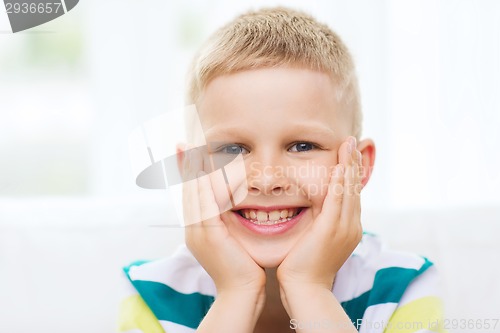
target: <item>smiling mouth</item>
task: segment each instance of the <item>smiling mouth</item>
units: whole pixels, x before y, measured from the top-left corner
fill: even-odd
[[[284,223],[289,221],[299,214],[303,208],[290,208],[288,209],[283,209],[270,211],[266,211],[251,209],[246,209],[238,210],[237,213],[244,218],[254,224],[259,225],[274,225],[280,223]]]

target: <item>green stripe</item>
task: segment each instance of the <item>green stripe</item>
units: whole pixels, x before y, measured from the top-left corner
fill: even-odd
[[[123,268],[128,278],[158,320],[163,320],[172,322],[196,329],[208,311],[214,300],[213,296],[206,295],[199,293],[186,294],[181,293],[162,283],[150,281],[136,280],[131,280],[129,273],[132,266],[140,266],[151,261],[145,260],[138,260]]]
[[[166,285],[158,282],[136,280],[132,282],[135,287],[157,318],[159,320],[171,321],[191,328],[196,329],[208,311],[214,300],[213,296],[206,295],[198,293],[187,294],[181,293]]]
[[[354,299],[340,303],[346,313],[350,318],[352,323],[356,324],[358,321],[358,319],[362,319],[367,306],[370,294],[370,291],[368,291]],[[359,329],[358,327],[355,328]]]
[[[391,267],[380,269],[375,275],[374,281],[372,289],[353,299],[342,303],[341,304],[351,320],[354,323],[363,318],[364,313],[369,306],[387,303],[398,303],[402,297],[409,284],[418,276],[428,269],[433,264],[428,259],[424,257],[424,264],[418,269],[412,269],[396,267]]]
[[[424,258],[425,261],[419,270],[396,267],[391,267],[379,270],[375,275],[374,288],[372,288],[370,298],[367,306],[386,303],[398,303],[402,297],[409,284],[418,276],[422,273],[433,264],[428,259]]]

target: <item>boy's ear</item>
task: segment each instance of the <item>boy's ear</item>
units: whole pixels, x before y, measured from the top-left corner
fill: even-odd
[[[358,142],[357,149],[362,153],[362,167],[360,171],[362,172],[362,187],[365,187],[369,180],[374,167],[375,157],[376,151],[374,142],[370,139],[364,139]]]

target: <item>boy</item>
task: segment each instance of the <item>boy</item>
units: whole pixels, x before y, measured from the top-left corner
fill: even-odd
[[[183,189],[186,244],[168,259],[130,265],[124,270],[138,294],[130,297],[121,304],[120,331],[140,332],[294,332],[417,332],[440,331],[440,300],[435,295],[435,269],[426,258],[382,249],[376,237],[361,232],[359,192],[369,180],[375,157],[375,144],[369,139],[360,141],[361,119],[357,82],[351,57],[346,47],[335,33],[306,14],[283,8],[273,8],[244,14],[216,32],[194,60],[188,93],[188,104],[195,104],[209,151],[207,155],[187,146],[178,146],[178,161],[184,180],[197,179]],[[222,179],[211,173],[210,164],[215,160],[233,159],[236,155],[242,157],[245,174]],[[232,192],[231,198],[223,194],[226,187]],[[198,135],[191,133],[192,142]]]

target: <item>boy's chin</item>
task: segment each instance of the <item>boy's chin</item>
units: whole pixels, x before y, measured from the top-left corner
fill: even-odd
[[[284,251],[285,253],[280,253],[277,251],[272,251],[275,253],[266,253],[266,251],[252,250],[254,251],[249,251],[250,254],[252,258],[257,264],[263,268],[275,268],[279,266],[286,256],[286,252]]]

